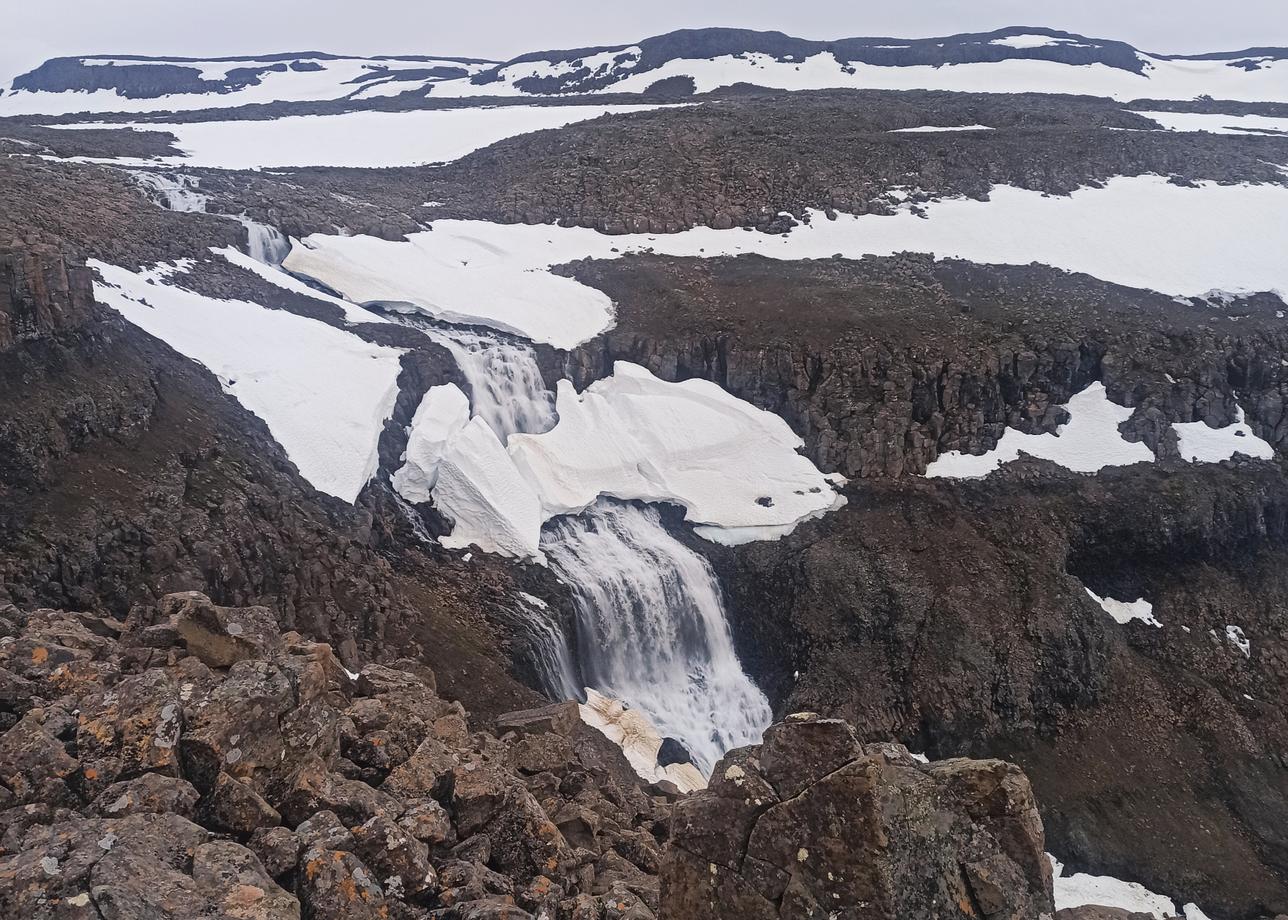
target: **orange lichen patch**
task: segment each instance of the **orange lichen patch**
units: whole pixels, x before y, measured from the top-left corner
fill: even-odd
[[[31,657],[34,664],[43,664],[49,659],[49,653],[48,649],[42,646],[37,646],[32,651]]]
[[[92,781],[96,780],[99,775],[97,769],[87,766],[83,768],[83,774],[86,779]]]
[[[360,893],[355,881],[350,877],[346,877],[339,881],[339,889],[343,897],[348,901],[353,901],[358,900]],[[365,888],[360,892],[365,900],[366,893]]]
[[[558,862],[556,858],[552,857],[547,860],[546,865],[548,869],[552,871],[556,870],[558,866]]]
[[[266,897],[266,892],[261,888],[247,884],[236,884],[223,899],[223,907],[227,910],[238,910],[251,907]]]
[[[962,913],[967,915],[974,916],[976,912],[969,898],[966,894],[961,894],[958,899],[958,906]]]

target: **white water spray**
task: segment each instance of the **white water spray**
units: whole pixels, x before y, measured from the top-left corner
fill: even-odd
[[[699,770],[708,775],[719,757],[730,748],[758,742],[773,717],[767,699],[744,672],[736,656],[719,586],[708,562],[667,533],[656,510],[602,500],[586,513],[552,522],[543,535],[542,546],[550,565],[573,590],[578,618],[578,647],[587,684],[646,712],[659,731],[684,743]]]

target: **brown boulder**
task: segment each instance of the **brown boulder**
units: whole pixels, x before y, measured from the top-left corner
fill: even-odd
[[[196,592],[166,595],[160,602],[161,614],[171,618],[188,651],[212,668],[228,667],[241,660],[252,658],[266,658],[283,648],[279,625],[266,607],[222,607],[214,605],[207,596]]]
[[[112,784],[91,803],[90,811],[107,818],[123,818],[133,814],[150,813],[173,813],[191,820],[199,797],[196,789],[185,780],[156,773],[148,773],[136,778]]]
[[[670,845],[662,862],[661,915],[700,920],[737,916],[745,920],[817,916],[874,920],[975,920],[1027,920],[1053,911],[1050,872],[1037,868],[1044,861],[1042,828],[1028,783],[1016,767],[996,761],[959,761],[924,768],[897,745],[860,745],[845,723],[801,714],[771,727],[762,746],[732,752],[714,768],[711,787],[676,804]]]

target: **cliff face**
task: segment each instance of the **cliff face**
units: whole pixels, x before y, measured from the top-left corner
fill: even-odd
[[[1005,756],[1018,762],[1032,779],[1047,829],[1049,849],[1095,872],[1139,880],[1150,887],[1238,917],[1281,912],[1288,906],[1288,859],[1281,842],[1288,722],[1273,701],[1288,691],[1288,482],[1280,465],[1258,462],[1167,470],[1144,466],[1081,477],[1032,460],[982,482],[873,481],[851,491],[849,505],[779,541],[710,551],[724,587],[741,658],[780,712],[804,709],[846,717],[865,741],[892,737],[933,756]],[[1161,626],[1115,622],[1086,591],[1122,600],[1148,599]],[[1215,842],[1235,859],[1197,871],[1186,854]],[[1247,656],[1226,636],[1231,624],[1257,638]]]
[[[83,265],[54,245],[19,246],[0,247],[0,351],[16,344],[75,330],[89,320],[95,311],[90,273]]]
[[[1288,348],[1277,300],[1253,298],[1225,316],[1206,304],[1179,304],[1169,298],[1038,267],[988,269],[911,254],[861,262],[783,263],[747,258],[704,261],[650,257],[573,264],[564,270],[614,297],[618,313],[616,327],[565,357],[547,357],[553,375],[567,373],[580,387],[610,373],[616,359],[639,363],[665,379],[705,378],[785,418],[806,442],[805,451],[820,468],[858,479],[919,474],[944,451],[981,452],[992,447],[1008,425],[1030,433],[1054,430],[1067,419],[1058,406],[1098,379],[1116,402],[1137,408],[1126,431],[1165,459],[1177,457],[1168,422],[1204,421],[1214,426],[1230,424],[1242,404],[1255,433],[1277,447],[1288,445],[1288,374],[1280,358]]]

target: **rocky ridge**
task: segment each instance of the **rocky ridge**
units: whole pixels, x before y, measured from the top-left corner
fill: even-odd
[[[329,645],[280,631],[267,607],[223,608],[190,591],[132,608],[124,619],[43,609],[0,608],[0,726],[0,908],[8,917],[134,920],[204,916],[244,920],[439,918],[443,920],[610,920],[726,916],[734,903],[705,894],[707,853],[727,864],[737,825],[755,826],[743,867],[756,863],[767,839],[781,851],[783,821],[823,848],[814,854],[767,853],[756,883],[786,891],[782,916],[796,916],[833,891],[848,904],[872,903],[854,917],[944,917],[935,900],[891,892],[886,874],[907,875],[908,892],[934,890],[959,900],[959,917],[1033,918],[1050,910],[1051,884],[1039,821],[1022,774],[1000,761],[919,766],[897,744],[863,748],[843,723],[805,715],[776,726],[763,746],[729,754],[710,793],[683,799],[671,786],[641,786],[618,749],[579,719],[575,701],[498,717],[494,732],[478,731],[461,705],[439,697],[433,672],[412,659],[347,672]],[[848,849],[849,838],[868,842],[864,851]],[[878,851],[884,870],[867,862]]]

